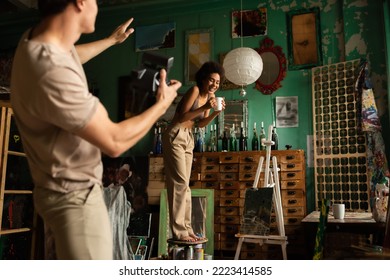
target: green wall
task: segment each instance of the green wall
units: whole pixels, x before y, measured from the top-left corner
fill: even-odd
[[[322,46],[322,61],[324,65],[346,60],[365,58],[370,62],[372,79],[380,115],[388,128],[388,77],[385,60],[386,54],[383,9],[387,5],[380,1],[325,0],[317,1],[304,1],[270,0],[266,1],[243,1],[243,10],[266,6],[268,21],[268,36],[274,40],[275,45],[281,46],[286,56],[288,47],[286,13],[287,11],[320,7],[321,40]],[[214,38],[214,59],[218,61],[218,55],[240,46],[241,39],[231,39],[231,11],[240,9],[240,1],[226,0],[194,0],[190,2],[181,0],[169,0],[162,6],[160,1],[149,1],[144,3],[158,3],[153,5],[141,4],[126,4],[101,6],[97,20],[95,33],[81,38],[80,42],[86,42],[106,36],[119,24],[129,17],[134,17],[133,27],[174,21],[176,25],[175,48],[159,50],[158,53],[169,56],[174,56],[175,62],[169,77],[184,81],[185,32],[191,30],[213,28]],[[311,69],[288,71],[281,87],[271,95],[264,95],[252,86],[248,86],[246,98],[249,105],[249,126],[253,127],[253,122],[263,122],[267,126],[273,122],[273,106],[276,96],[298,96],[299,108],[299,128],[278,128],[281,149],[287,144],[292,145],[293,149],[307,149],[307,136],[313,133],[312,124]],[[121,76],[128,75],[133,68],[139,65],[142,53],[134,51],[134,42],[135,36],[131,36],[125,43],[111,48],[85,65],[85,69],[89,79],[100,91],[99,97],[113,120],[118,120],[118,100],[117,79]],[[37,20],[36,13],[27,13],[16,17],[11,15],[0,20],[1,49],[14,48],[21,32]],[[127,153],[135,155],[144,155],[150,153],[152,142],[151,133]],[[313,168],[307,168],[307,186],[308,210],[314,210]],[[263,36],[242,38],[245,47],[258,48]],[[218,93],[229,100],[241,98],[237,90],[228,90]],[[184,93],[188,86],[184,85],[180,91]],[[252,136],[252,132],[249,128],[249,140]]]

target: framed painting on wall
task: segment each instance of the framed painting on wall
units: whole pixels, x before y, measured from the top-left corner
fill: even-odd
[[[289,68],[291,70],[296,70],[300,69],[311,68],[322,64],[322,59],[320,31],[320,13],[318,7],[306,10],[295,10],[287,13],[288,50]]]
[[[291,96],[287,97],[276,97],[276,127],[298,127],[299,122],[298,115],[298,97],[296,96]]]
[[[263,7],[256,10],[234,11],[232,13],[232,38],[247,37],[256,36],[267,35],[267,9]]]
[[[135,28],[135,51],[138,52],[142,51],[155,50],[167,48],[173,48],[175,45],[175,36],[176,24],[173,22],[168,22],[170,23],[157,24],[145,26],[140,26]]]
[[[185,41],[185,85],[191,85],[195,84],[195,74],[204,63],[210,60],[213,56],[213,29],[204,29],[200,30],[192,30],[186,32]]]

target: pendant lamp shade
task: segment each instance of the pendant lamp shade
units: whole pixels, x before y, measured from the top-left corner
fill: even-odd
[[[249,84],[254,83],[260,76],[262,72],[263,68],[263,64],[261,56],[257,52],[251,48],[244,47],[240,47],[233,50],[228,53],[225,57],[223,62],[223,66],[225,71],[225,77],[231,82],[237,85],[241,86],[245,86]]]

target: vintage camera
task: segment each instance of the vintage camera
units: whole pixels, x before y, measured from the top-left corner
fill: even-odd
[[[159,85],[159,74],[161,69],[165,69],[168,73],[173,64],[174,58],[161,56],[150,52],[145,52],[142,57],[141,65],[140,68],[132,70],[131,75],[131,85],[132,89],[142,93],[153,94],[154,96],[156,92]]]
[[[159,86],[160,70],[165,69],[168,74],[173,64],[174,58],[162,56],[151,52],[145,52],[142,57],[141,66],[132,70],[129,79],[128,88],[127,92],[129,104],[127,104],[126,109],[132,115],[136,115],[142,112],[151,106],[156,102],[156,93]]]

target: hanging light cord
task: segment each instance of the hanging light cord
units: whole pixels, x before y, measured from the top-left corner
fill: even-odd
[[[243,13],[242,0],[240,2],[240,34],[241,32],[240,36],[241,48],[243,47],[243,25],[242,23],[243,21],[242,16],[243,18]],[[244,85],[241,85],[241,88],[240,95],[245,96],[245,94],[246,94],[244,89]]]
[[[241,47],[243,47],[243,25],[242,21],[243,11],[242,4],[242,0],[241,0],[241,4],[240,17],[240,27],[241,25],[240,31],[241,35],[240,33],[241,41]]]

